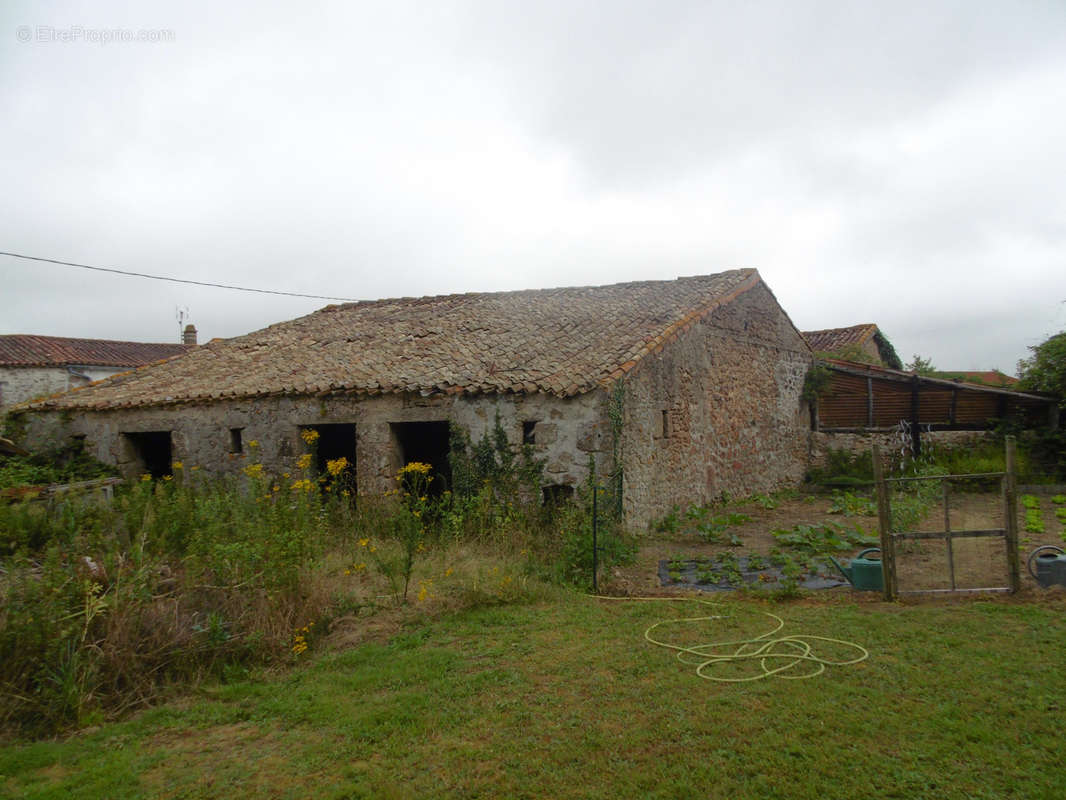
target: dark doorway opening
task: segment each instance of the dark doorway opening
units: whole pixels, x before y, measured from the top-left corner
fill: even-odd
[[[429,463],[432,468],[431,475],[433,479],[429,486],[430,495],[437,496],[451,487],[451,474],[448,456],[450,445],[449,422],[408,422],[391,424],[392,429],[399,452],[401,465],[416,462]]]
[[[551,484],[543,487],[543,505],[552,509],[555,509],[573,501],[575,494],[575,490],[573,486],[562,484]]]
[[[140,470],[150,475],[154,479],[160,479],[166,475],[172,474],[172,440],[170,431],[155,431],[151,432],[124,433],[132,448]]]
[[[320,435],[315,444],[316,461],[315,466],[317,473],[328,477],[330,484],[349,490],[354,497],[356,490],[356,425],[352,422],[306,426],[306,429],[313,429]],[[329,470],[329,462],[336,462],[342,458],[346,459],[348,465],[332,474]]]

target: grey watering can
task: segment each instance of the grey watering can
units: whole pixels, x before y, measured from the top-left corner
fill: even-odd
[[[880,558],[872,559],[864,558],[868,554],[881,552],[880,548],[866,548],[852,559],[848,567],[844,567],[831,556],[829,557],[832,562],[854,588],[858,590],[873,591],[883,591],[883,583],[882,562]]]

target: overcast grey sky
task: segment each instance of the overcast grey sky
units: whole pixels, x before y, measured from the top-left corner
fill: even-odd
[[[941,368],[1013,370],[1027,348],[1066,326],[1066,1],[939,2],[398,2],[313,4],[104,2],[5,2],[0,13],[0,250],[197,280],[358,299],[648,280],[755,266],[801,330],[877,322],[905,360],[920,352]],[[326,301],[280,298],[122,277],[0,257],[4,301],[0,332],[176,342],[175,307],[188,307],[203,339],[237,335],[320,308]],[[149,41],[105,41],[116,28]]]

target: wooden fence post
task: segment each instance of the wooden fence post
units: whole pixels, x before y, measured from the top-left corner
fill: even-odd
[[[886,483],[884,477],[879,446],[875,442],[872,446],[872,455],[873,471],[876,485],[882,566],[882,574],[884,587],[884,600],[891,601],[895,596],[895,557],[894,544],[890,530],[890,516]]]
[[[1016,441],[1014,436],[1006,436],[1005,513],[1005,533],[1010,585],[1011,591],[1017,593],[1021,587],[1020,561],[1017,516],[1016,450]]]

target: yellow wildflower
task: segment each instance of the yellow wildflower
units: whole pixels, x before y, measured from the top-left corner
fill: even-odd
[[[347,468],[349,463],[346,457],[341,457],[334,460],[328,460],[326,465],[328,473],[332,476],[337,476]]]
[[[164,475],[163,478],[164,482],[168,482],[172,480],[173,476],[171,475]]]
[[[287,479],[290,477],[290,473],[286,472],[283,472],[282,475],[283,478]]]
[[[253,478],[257,478],[261,476],[263,471],[263,467],[261,463],[254,463],[246,466],[243,470],[246,475]]]
[[[417,473],[424,475],[428,475],[432,468],[430,464],[422,462],[410,462],[400,469],[400,474]]]
[[[183,462],[179,461],[174,461],[172,464],[172,469],[175,470],[179,470],[183,469]]]
[[[299,469],[306,469],[310,466],[312,459],[312,454],[303,454],[297,459],[296,464]]]
[[[249,447],[254,449],[259,447],[259,443],[257,439],[253,439],[248,442]]]
[[[369,539],[367,538],[361,538],[358,543],[360,547],[366,547],[369,543]]]
[[[451,576],[453,573],[453,569],[448,567],[445,571],[444,576],[447,577]]]
[[[320,435],[316,429],[308,428],[301,431],[301,437],[306,444],[310,445],[317,441]]]
[[[143,482],[149,482],[152,480],[152,476],[148,473],[143,473],[140,479]]]

